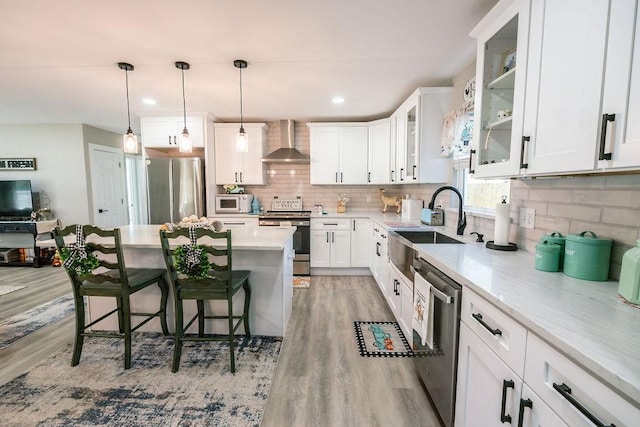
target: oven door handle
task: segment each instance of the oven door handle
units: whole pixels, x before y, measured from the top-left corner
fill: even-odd
[[[430,288],[430,292],[437,298],[447,304],[453,303],[453,297],[446,294],[438,289],[432,285]],[[428,272],[426,277],[421,273],[422,269],[417,269],[411,265],[409,270],[416,274],[420,274],[427,282],[432,283],[438,280],[437,276],[432,275],[431,276]],[[432,276],[432,278],[427,277]]]

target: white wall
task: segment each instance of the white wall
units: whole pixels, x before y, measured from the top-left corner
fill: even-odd
[[[88,171],[87,143],[92,143],[111,146],[117,146],[120,136],[114,133],[79,124],[51,125],[30,125],[0,125],[0,157],[36,158],[36,171],[0,171],[0,179],[31,179],[33,192],[45,191],[50,196],[50,206],[54,215],[66,225],[74,223],[92,223],[89,199],[90,191],[90,177]]]

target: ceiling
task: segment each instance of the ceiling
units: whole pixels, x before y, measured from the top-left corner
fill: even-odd
[[[475,59],[475,42],[467,34],[498,0],[181,0],[25,0],[15,1],[3,0],[0,35],[0,124],[81,123],[120,133],[127,129],[125,72],[119,69],[116,62],[130,62],[136,69],[128,74],[133,129],[138,133],[140,115],[182,114],[181,72],[173,62],[186,60],[192,68],[184,74],[187,112],[208,112],[218,121],[240,121],[239,70],[233,66],[233,59],[244,59],[250,64],[242,73],[245,122],[290,119],[303,121],[370,120],[388,116],[418,86],[451,85],[451,77]],[[331,99],[338,95],[345,98],[343,105],[332,104]],[[144,97],[156,99],[156,106],[142,103]]]

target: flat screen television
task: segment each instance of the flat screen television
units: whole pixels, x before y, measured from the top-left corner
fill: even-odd
[[[0,182],[0,218],[5,219],[28,219],[33,211],[33,205],[31,184],[31,180],[4,180]]]

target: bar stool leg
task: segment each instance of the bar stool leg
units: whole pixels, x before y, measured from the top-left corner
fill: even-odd
[[[79,295],[79,292],[74,292],[74,301],[76,317],[76,326],[74,346],[72,358],[71,366],[76,366],[79,362],[83,346],[85,323],[85,318],[84,299],[82,295]]]
[[[184,326],[183,321],[183,313],[182,302],[177,295],[175,295],[176,299],[175,304],[175,320],[176,324],[175,328],[174,351],[172,369],[173,374],[178,371],[181,357],[183,330]]]

